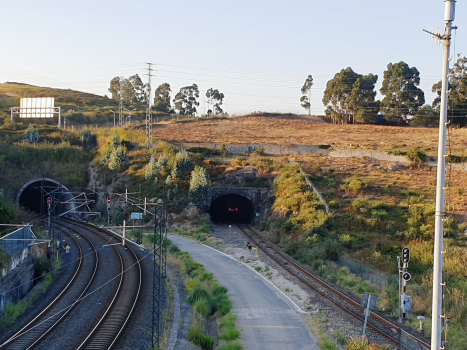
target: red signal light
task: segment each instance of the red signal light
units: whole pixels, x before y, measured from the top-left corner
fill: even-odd
[[[107,203],[110,204],[112,200],[110,199],[112,198],[107,198]]]
[[[52,198],[50,197],[47,198],[47,203],[50,204],[52,204]]]

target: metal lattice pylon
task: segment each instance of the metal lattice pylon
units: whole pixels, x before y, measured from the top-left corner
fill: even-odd
[[[153,266],[153,303],[152,336],[152,348],[158,348],[160,342],[161,310],[162,284],[161,280],[166,277],[166,254],[165,241],[167,237],[166,222],[166,210],[165,205],[161,205],[154,208],[154,225]]]

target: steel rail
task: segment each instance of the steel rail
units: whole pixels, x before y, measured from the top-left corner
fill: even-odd
[[[110,246],[116,251],[119,257],[122,268],[118,287],[109,305],[104,314],[82,342],[77,349],[109,349],[113,347],[119,338],[132,315],[140,294],[142,279],[141,265],[137,256],[131,247],[125,246],[133,255],[135,260],[134,264],[129,263],[127,268],[122,257],[115,245]],[[138,265],[138,287],[134,296],[134,286],[124,280],[128,275],[128,269],[132,269],[132,265]],[[117,316],[113,315],[113,310],[119,306],[121,307],[126,305],[125,301],[132,298],[134,298],[130,310],[126,311],[126,316],[123,322],[115,322],[115,319],[121,319],[121,313],[118,309],[114,312]],[[112,239],[121,239],[111,232],[94,226],[85,225],[85,228],[90,231],[95,230],[112,235]],[[74,222],[82,227],[85,224]],[[126,295],[122,294],[126,291]],[[125,300],[118,300],[122,298]]]
[[[249,230],[261,238],[261,242],[257,241],[242,228],[242,224],[237,226],[245,236],[259,247],[258,242],[265,245],[292,265],[302,273],[311,278],[340,297],[354,306],[360,309],[361,305],[341,292],[315,276],[287,256],[280,251],[258,233],[253,230],[249,225],[243,225]],[[295,273],[288,267],[277,259],[274,255],[269,253],[263,248],[262,250],[272,259],[291,274],[303,283],[314,290],[327,299],[331,301],[344,311],[350,314],[364,323],[364,319],[355,313],[346,308],[328,295],[311,284]],[[393,328],[399,332],[403,332],[412,339],[428,349],[430,349],[430,345],[412,335],[396,325],[376,314],[371,311],[371,315],[380,322],[389,327]],[[368,326],[389,340],[400,346],[402,346],[408,350],[412,350],[398,343],[400,342],[390,335],[368,322]]]
[[[65,312],[61,317],[40,334],[38,338],[34,340],[31,345],[24,345],[25,342],[30,343],[30,339],[36,335],[30,331],[49,319],[47,317],[43,322],[39,322],[41,317],[60,300],[65,296],[65,293],[69,292],[70,288],[75,282],[82,267],[83,261],[83,250],[81,245],[75,237],[71,234],[67,234],[70,238],[74,240],[79,250],[79,262],[74,274],[69,282],[56,298],[49,303],[37,316],[17,332],[4,343],[0,345],[0,349],[2,349],[19,346],[22,349],[30,349],[33,347],[38,345],[58,324],[62,322],[69,313],[79,301],[83,294],[87,291],[95,276],[98,265],[98,259],[97,252],[94,245],[87,237],[83,236],[94,249],[95,255],[95,260],[93,273],[88,283],[82,292],[76,300]],[[78,234],[78,231],[68,226],[63,225],[67,229]]]

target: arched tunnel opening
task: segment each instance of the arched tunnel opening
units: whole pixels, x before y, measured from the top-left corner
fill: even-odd
[[[240,195],[232,194],[228,194],[220,197],[211,202],[210,211],[211,220],[215,223],[229,223],[248,224],[253,220],[254,214],[254,207],[252,202],[248,199]]]
[[[27,210],[40,214],[46,214],[47,212],[48,205],[47,201],[49,197],[53,198],[52,209],[52,215],[58,215],[67,212],[76,208],[73,199],[72,201],[73,196],[66,187],[56,182],[44,179],[37,179],[25,184],[18,194],[17,201],[19,205]]]

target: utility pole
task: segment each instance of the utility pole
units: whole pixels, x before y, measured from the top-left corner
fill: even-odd
[[[446,285],[444,280],[443,271],[443,258],[442,256],[444,248],[443,237],[443,224],[445,212],[445,175],[446,137],[448,85],[449,63],[449,59],[451,40],[451,30],[457,28],[452,25],[455,15],[455,0],[445,0],[445,10],[444,15],[445,27],[444,34],[437,34],[426,31],[444,44],[444,55],[442,77],[441,100],[439,130],[438,160],[437,171],[436,200],[435,232],[434,243],[433,287],[432,314],[432,325],[431,350],[437,350],[446,348],[442,344],[442,319],[447,319],[442,310],[443,288]]]
[[[114,117],[113,127],[115,128],[116,127],[116,123],[115,116],[116,116],[115,111],[111,110],[109,111],[112,112]]]
[[[124,126],[124,114],[123,109],[124,111],[123,105],[124,91],[125,81],[124,77],[119,77],[120,87],[120,94],[119,113],[119,125],[122,129]]]
[[[152,74],[153,71],[152,66],[155,64],[151,63],[145,63],[148,65],[147,72],[148,79],[147,90],[147,100],[146,123],[146,148],[148,148],[149,149],[152,142],[152,107],[151,84],[151,77],[156,76]]]

